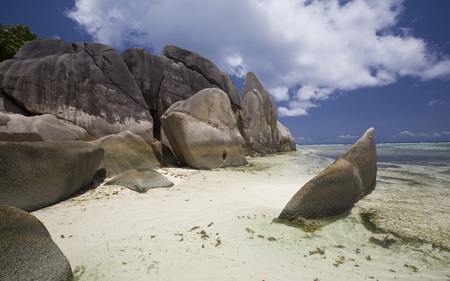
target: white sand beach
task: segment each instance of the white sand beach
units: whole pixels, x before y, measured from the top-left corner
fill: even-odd
[[[363,226],[356,206],[350,215],[311,233],[298,228],[272,222],[297,190],[317,173],[328,165],[330,161],[317,159],[312,162],[298,163],[299,159],[289,154],[249,159],[249,166],[205,171],[176,168],[165,168],[158,170],[175,184],[172,188],[151,190],[141,194],[119,186],[102,186],[53,206],[32,213],[45,224],[55,241],[70,261],[77,280],[323,280],[448,280],[450,273],[448,268],[449,258],[448,252],[442,252],[428,245],[414,246],[396,243],[389,248],[384,248],[368,241],[373,237],[381,239],[387,235],[371,233]]]

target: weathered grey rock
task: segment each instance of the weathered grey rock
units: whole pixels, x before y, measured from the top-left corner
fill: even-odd
[[[5,281],[29,280],[70,281],[74,278],[69,261],[66,257],[54,242],[44,225],[34,216],[17,208],[11,206],[3,205],[0,209],[0,280]]]
[[[239,92],[229,76],[224,73],[220,71],[216,65],[206,58],[193,51],[183,49],[173,45],[166,45],[162,51],[162,55],[167,57],[177,62],[183,63],[186,67],[199,73],[208,80],[211,84],[216,86],[226,92],[230,99],[232,106],[237,108],[241,108],[241,99]]]
[[[96,138],[111,134],[118,133],[124,130],[129,130],[141,136],[150,143],[152,142],[152,118],[144,99],[133,77],[119,54],[111,47],[95,43],[77,43],[71,44],[62,40],[49,39],[28,42],[19,50],[14,59],[4,61],[0,63],[0,83],[1,93],[31,114],[50,114],[88,130],[89,134]]]
[[[162,56],[156,56],[140,48],[132,48],[125,51],[121,55],[137,83],[144,96],[145,100],[151,111],[154,122],[154,137],[161,140],[159,119],[170,106],[179,101],[186,100],[201,90],[207,88],[219,88],[225,91],[230,98],[233,110],[236,111],[241,107],[241,98],[237,89],[229,76],[219,70],[211,61],[192,51],[182,49],[175,46],[170,45],[165,47],[162,52]]]
[[[210,169],[220,167],[237,166],[246,164],[245,152],[242,146],[244,141],[237,128],[237,122],[231,106],[230,100],[225,92],[217,88],[203,89],[195,95],[185,101],[181,101],[171,106],[161,118],[162,127],[169,141],[175,155],[181,164],[198,169]]]
[[[67,141],[85,139],[89,138],[87,131],[79,127],[61,121],[54,116],[49,114],[40,115],[40,116],[27,117],[20,114],[5,114],[0,111],[0,141],[13,141],[17,142],[28,141]]]
[[[27,211],[33,211],[59,202],[68,198],[83,188],[89,187],[103,156],[103,149],[91,144],[77,141],[78,142],[0,142],[0,204],[8,204]]]
[[[304,219],[311,219],[339,215],[351,209],[356,202],[363,197],[368,194],[375,188],[377,169],[377,158],[376,145],[374,135],[374,129],[370,128],[365,133],[347,152],[325,170],[304,185],[292,198],[285,207],[279,216],[280,219],[285,219],[295,222],[301,221]]]
[[[278,121],[278,117],[276,107],[270,95],[253,72],[248,72],[243,89],[243,98],[240,125],[239,129],[245,140],[247,153],[251,155],[258,154],[263,155],[276,152],[295,151],[296,149],[295,143],[288,129],[281,125]]]
[[[153,152],[151,146],[141,137],[129,131],[125,131],[115,135],[110,135],[90,142],[104,149],[104,156],[99,168],[105,168],[108,177],[112,177],[123,173],[130,169],[147,168],[156,168],[161,166]]]
[[[169,64],[173,63],[173,61],[165,57],[158,56],[154,55],[142,48],[131,48],[124,51],[121,55],[129,70],[134,78],[142,93],[147,104],[152,111],[157,111],[158,107],[159,93],[165,70]]]
[[[120,185],[141,193],[146,193],[149,189],[158,188],[165,188],[172,187],[174,184],[159,173],[151,169],[131,169],[119,175],[118,175],[105,183],[105,185]]]

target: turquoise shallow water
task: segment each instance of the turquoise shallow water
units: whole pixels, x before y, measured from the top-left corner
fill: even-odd
[[[377,185],[374,191],[356,205],[361,211],[369,214],[376,226],[389,233],[396,234],[414,240],[427,242],[450,250],[450,143],[386,143],[377,145],[378,170],[377,179]],[[312,145],[308,146],[299,146],[298,159],[310,157],[309,163],[318,162],[325,164],[330,164],[349,149],[350,145]]]

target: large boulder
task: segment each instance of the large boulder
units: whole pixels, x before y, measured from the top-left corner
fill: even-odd
[[[211,84],[216,86],[226,92],[230,99],[232,106],[236,108],[241,108],[241,98],[239,92],[229,76],[219,70],[217,66],[212,62],[206,58],[193,51],[180,48],[176,46],[172,45],[166,45],[162,51],[162,55],[168,57],[176,62],[180,62],[188,68],[200,74],[208,80]]]
[[[226,92],[230,99],[232,107],[235,112],[241,107],[241,97],[236,87],[229,76],[219,70],[212,62],[200,55],[192,51],[183,49],[172,45],[164,46],[161,57],[154,55],[141,48],[132,48],[125,51],[121,55],[137,83],[144,96],[145,100],[151,111],[154,122],[154,137],[161,140],[160,129],[160,118],[168,108],[178,101],[186,100],[201,90],[207,88],[219,88]]]
[[[157,168],[161,166],[155,155],[151,146],[141,137],[129,131],[125,131],[115,135],[110,135],[91,142],[91,143],[103,148],[105,152],[100,167],[106,170],[107,177],[113,177],[123,173],[131,169],[147,168]]]
[[[27,211],[33,211],[59,202],[73,195],[81,189],[90,186],[95,173],[103,157],[103,149],[89,143],[68,141],[69,142],[0,142],[0,204],[8,204]]]
[[[6,281],[27,280],[70,281],[74,278],[69,261],[52,239],[49,233],[43,224],[34,216],[15,207],[5,205],[0,207],[0,280]]]
[[[270,95],[253,72],[249,72],[246,77],[243,89],[243,97],[242,108],[240,119],[240,130],[245,140],[247,153],[251,155],[266,154],[278,152],[295,151],[296,149],[295,143],[288,129],[278,122],[278,117],[276,107]]]
[[[181,101],[171,106],[161,118],[162,127],[171,146],[176,156],[180,163],[196,169],[208,169],[231,166],[238,166],[246,164],[245,152],[242,146],[244,141],[237,127],[236,119],[231,106],[230,100],[225,92],[216,88],[203,89],[195,95],[185,101]]]
[[[26,141],[71,141],[90,138],[87,131],[79,127],[64,122],[49,114],[46,114],[38,116],[29,117],[19,114],[7,114],[0,112],[0,141],[13,141],[17,142]]]
[[[168,180],[162,175],[156,171],[151,169],[131,169],[107,181],[104,185],[118,185],[123,186],[140,193],[144,193],[150,189],[157,188],[166,188],[171,187],[175,184]]]
[[[369,128],[365,133],[347,152],[331,165],[303,186],[292,198],[285,207],[279,216],[280,219],[284,219],[295,222],[300,222],[304,219],[312,219],[339,215],[351,209],[356,202],[363,197],[368,194],[375,188],[377,171],[377,154],[373,128]]]
[[[150,143],[152,142],[152,117],[139,88],[121,57],[112,47],[96,43],[77,43],[71,44],[62,40],[48,39],[27,42],[19,51],[13,59],[0,62],[0,85],[1,93],[27,112],[33,115],[50,114],[60,119],[66,120],[87,130],[95,138],[128,130],[140,135]]]

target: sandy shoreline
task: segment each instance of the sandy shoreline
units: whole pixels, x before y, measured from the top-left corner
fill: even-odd
[[[146,193],[140,194],[119,186],[102,186],[54,206],[33,212],[45,225],[70,262],[77,280],[316,280],[391,280],[449,280],[448,255],[425,245],[419,248],[397,245],[387,249],[369,242],[370,237],[380,238],[384,236],[367,231],[362,224],[355,208],[349,216],[333,223],[313,233],[306,233],[300,229],[272,222],[295,192],[321,169],[325,168],[324,163],[309,164],[308,169],[298,172],[298,159],[289,154],[249,159],[250,166],[237,168],[202,171],[174,168],[167,168],[158,170],[176,185],[171,188],[150,190]]]

